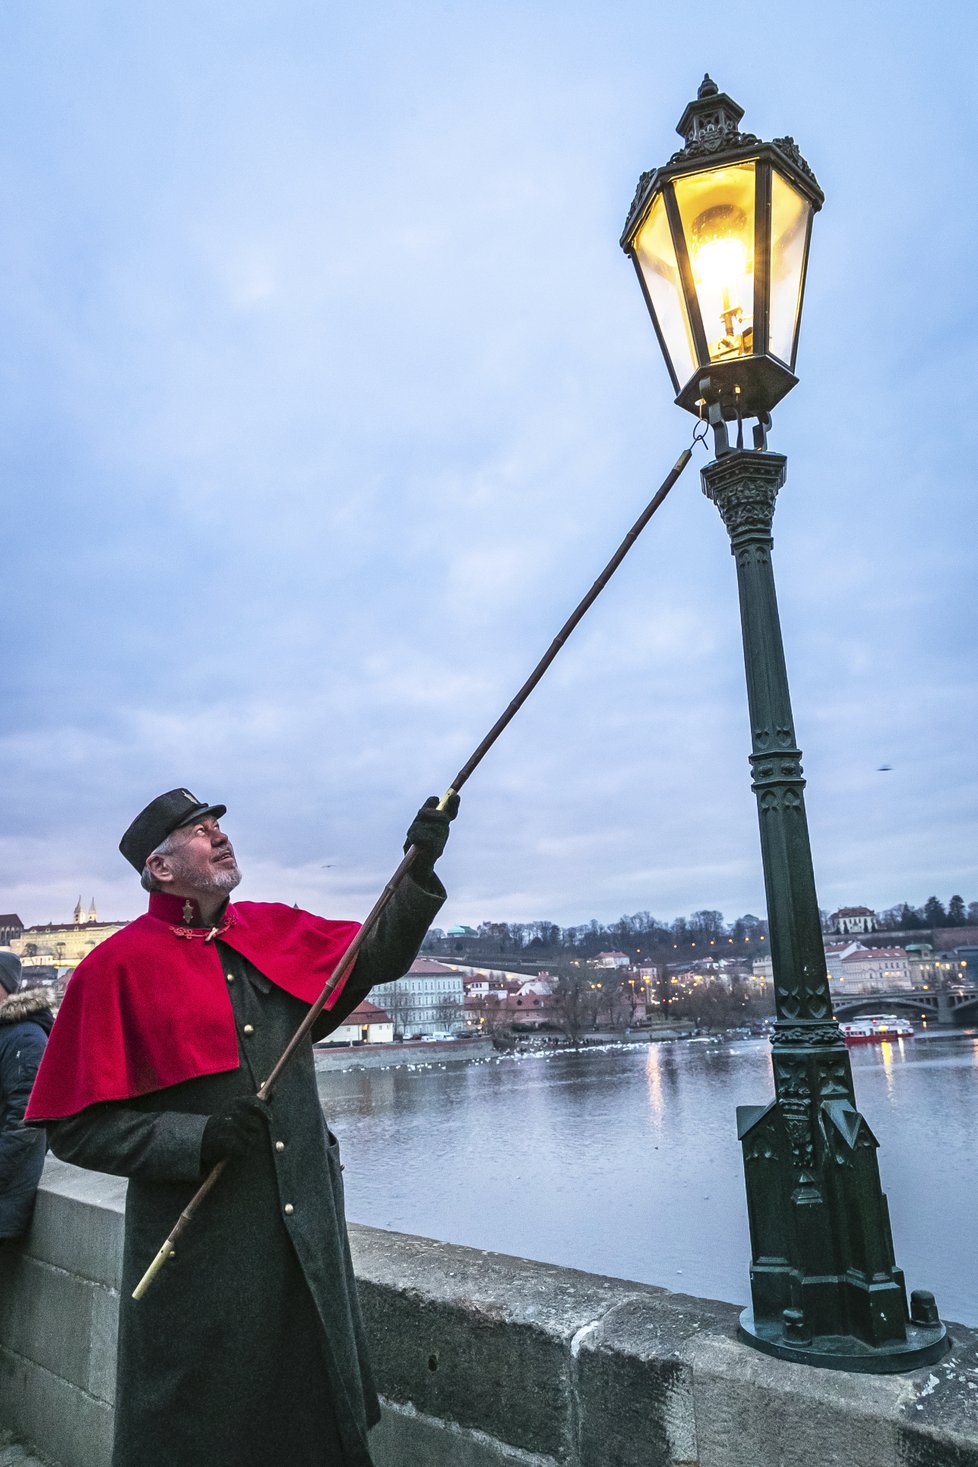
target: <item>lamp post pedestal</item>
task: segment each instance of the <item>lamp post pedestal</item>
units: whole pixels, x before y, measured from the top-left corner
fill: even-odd
[[[849,1055],[832,1011],[803,794],[805,782],[793,725],[771,558],[774,503],[785,478],[786,457],[771,452],[736,450],[722,455],[700,472],[704,493],[716,504],[730,537],[737,570],[752,741],[751,763],[758,810],[777,1015],[773,1045],[775,1100],[768,1105],[738,1107],[738,1129],[743,1148],[752,1250],[751,1277],[752,1306],[740,1318],[741,1337],[767,1354],[833,1368],[877,1372],[910,1370],[940,1358],[949,1345],[931,1294],[915,1292],[908,1311],[903,1275],[895,1263],[887,1206],[879,1178],[875,1138],[856,1108]]]

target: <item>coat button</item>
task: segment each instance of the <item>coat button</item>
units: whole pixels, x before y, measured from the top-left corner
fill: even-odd
[[[255,1031],[253,1025],[249,1023],[244,1025],[243,1031],[245,1035],[249,1036],[253,1035]]]
[[[294,1212],[293,1204],[287,1203],[284,1207],[284,1212],[287,1216],[291,1216]]]
[[[276,1152],[283,1152],[285,1148],[285,1143],[278,1139],[275,1143],[275,1148]]]
[[[234,982],[234,974],[229,971],[226,975],[226,980],[229,984]]]

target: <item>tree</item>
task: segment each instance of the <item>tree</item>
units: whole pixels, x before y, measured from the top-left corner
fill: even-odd
[[[408,988],[402,986],[396,979],[386,989],[382,995],[377,995],[376,1000],[392,1019],[394,1038],[403,1038],[411,1019],[414,1006],[414,999]]]
[[[478,929],[479,936],[487,946],[502,953],[508,950],[511,944],[511,937],[508,924],[504,922],[482,922]]]
[[[583,964],[571,963],[556,975],[553,990],[553,1010],[561,1030],[572,1043],[578,1043],[587,1029],[595,1026],[597,1020],[598,992],[592,980],[592,972]]]
[[[697,1027],[710,1030],[729,1026],[734,1020],[734,1007],[730,994],[724,985],[715,981],[695,984],[680,993],[679,1001],[675,1006],[678,1015],[692,1020]]]
[[[722,912],[704,909],[694,912],[690,919],[690,926],[696,936],[697,940],[715,940],[726,934]]]
[[[965,904],[961,895],[953,895],[950,899],[947,910],[947,917],[949,925],[964,926],[967,920]]]
[[[943,905],[936,896],[930,896],[924,904],[923,914],[926,926],[937,927],[946,925],[947,919],[947,914]]]
[[[526,931],[530,935],[528,947],[538,951],[551,949],[559,945],[560,935],[560,928],[551,921],[536,921],[526,925]]]
[[[473,1006],[473,1012],[479,1023],[478,1031],[479,1035],[490,1039],[495,1048],[509,1048],[510,1034],[509,1015],[504,1001],[493,992],[479,998]]]
[[[968,923],[972,925],[978,925],[978,902],[972,902],[968,904],[967,915]]]
[[[671,933],[676,944],[682,946],[687,945],[690,940],[689,924],[684,917],[675,918],[671,925]]]
[[[442,1028],[448,1031],[452,1031],[456,1029],[463,1017],[463,1004],[458,997],[451,994],[445,994],[438,1003],[439,1019]]]

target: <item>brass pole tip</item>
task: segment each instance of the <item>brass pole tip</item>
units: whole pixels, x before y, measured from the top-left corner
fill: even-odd
[[[131,1295],[134,1300],[141,1300],[158,1272],[166,1262],[175,1252],[170,1239],[167,1239]]]

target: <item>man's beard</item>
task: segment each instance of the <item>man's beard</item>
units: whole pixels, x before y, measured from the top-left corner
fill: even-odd
[[[211,865],[202,870],[198,864],[187,861],[177,852],[169,857],[172,872],[178,883],[191,887],[194,891],[202,893],[213,892],[228,894],[238,886],[242,878],[236,860],[229,865]]]
[[[228,894],[238,886],[242,878],[236,862],[230,866],[221,868],[214,871],[212,876],[211,889]]]

